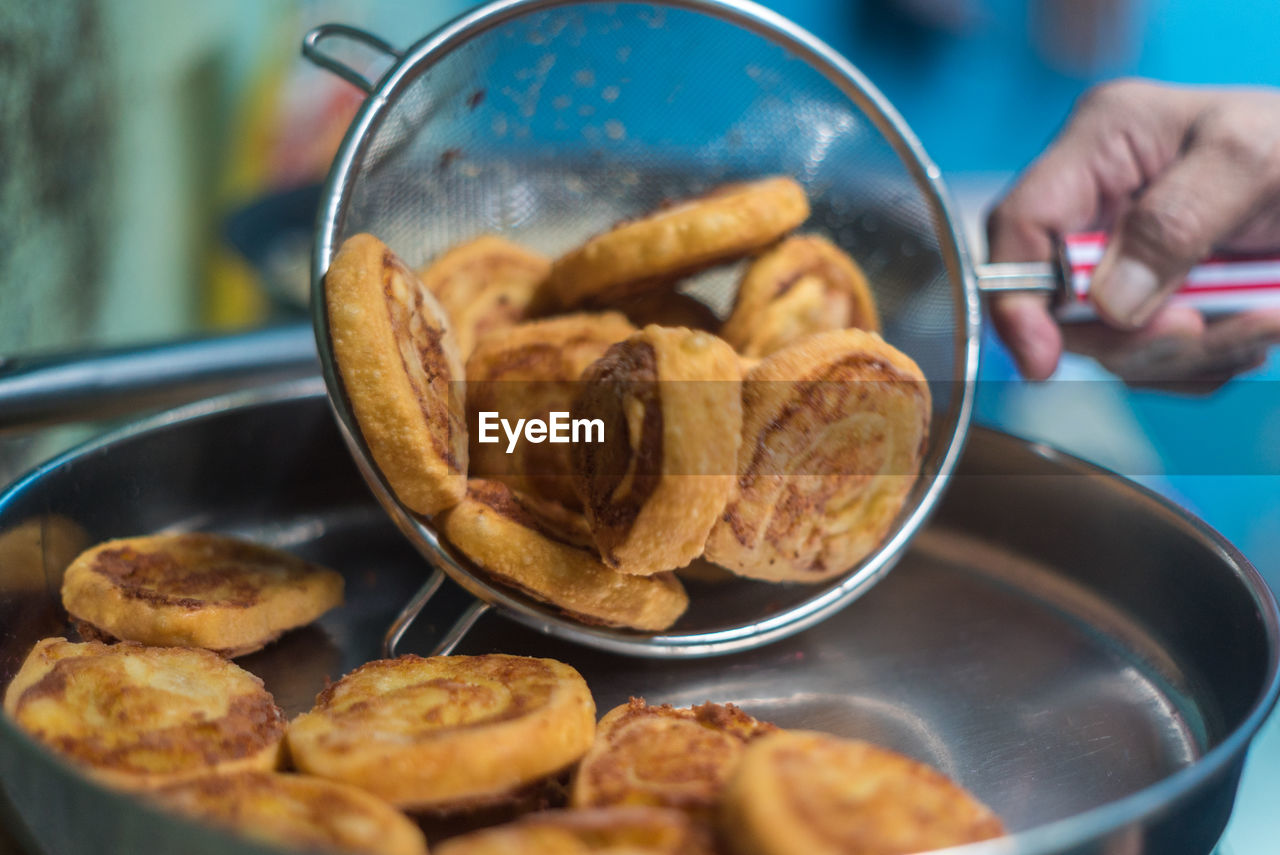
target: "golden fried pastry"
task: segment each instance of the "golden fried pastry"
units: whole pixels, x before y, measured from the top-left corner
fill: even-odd
[[[188,533],[159,535],[109,541],[85,551],[67,568],[62,585],[62,601],[69,614],[82,625],[82,634],[160,646],[202,647],[230,657],[258,650],[287,630],[308,624],[343,601],[343,579],[338,573],[270,548],[214,534]]]
[[[18,726],[96,778],[111,785],[132,789],[153,787],[209,773],[275,769],[278,764],[285,727],[283,715],[258,678],[210,651],[190,648],[147,647],[137,644],[72,643],[60,637],[38,641],[9,685],[4,698],[4,708]]]
[[[735,855],[910,855],[1002,836],[1002,824],[988,808],[936,770],[898,754],[866,743],[805,731],[779,731],[750,744],[725,792],[721,828]]]
[[[547,811],[529,815],[509,824],[450,839],[435,848],[438,855],[608,855],[712,855],[712,842],[704,830],[694,825],[681,812],[649,807],[615,807],[589,810],[569,810]]]
[[[358,786],[402,808],[418,811],[497,801],[571,765],[588,749],[594,734],[594,703],[584,680],[573,668],[554,660],[502,655],[420,657],[410,655],[364,664],[318,695],[314,708],[288,724],[288,747],[298,770]]]
[[[706,558],[741,575],[771,581],[817,582],[847,573],[880,543],[895,519],[917,477],[928,433],[931,400],[927,383],[915,363],[874,334],[856,329],[815,334],[766,358],[745,377],[743,396],[743,435],[736,487],[706,543]]]
[[[439,301],[451,321],[460,353],[465,360],[479,340],[488,334],[514,325],[524,319],[549,273],[551,264],[550,259],[496,235],[483,235],[452,248],[418,271],[420,279]]]
[[[325,277],[325,299],[333,352],[345,391],[370,453],[396,497],[411,511],[428,516],[456,503],[464,495],[467,466],[467,442],[464,405],[465,387],[462,359],[447,316],[437,299],[387,246],[369,234],[358,234],[343,242]]]
[[[624,222],[555,260],[548,282],[550,291],[563,305],[571,306],[592,300],[616,298],[664,287],[673,279],[746,254],[770,244],[802,223],[810,213],[804,189],[792,178],[774,177],[750,182],[724,185],[704,195],[668,206],[640,219]]]
[[[596,544],[605,563],[627,574],[650,574],[682,567],[701,554],[707,534],[723,509],[732,488],[741,421],[741,377],[737,354],[716,336],[681,328],[648,327],[612,348],[583,374],[580,392],[573,408],[575,418],[600,419],[604,426],[604,442],[572,444],[573,484],[582,502]]]
[[[192,819],[234,831],[261,842],[310,851],[335,851],[373,855],[427,855],[427,846],[421,830],[406,816],[379,799],[357,788],[316,777],[266,772],[247,772],[227,775],[208,775],[157,790],[152,796],[162,805]]]
[[[489,412],[513,425],[520,419],[549,419],[550,412],[570,412],[582,372],[614,343],[634,334],[635,328],[620,313],[610,312],[573,314],[522,324],[479,343],[467,363],[471,477],[495,478],[524,493],[553,500],[575,510],[581,507],[570,481],[569,445],[520,441],[509,454],[511,444],[502,430],[490,426],[487,437],[480,431],[479,414]],[[481,442],[494,437],[497,442]]]
[[[644,577],[623,574],[603,564],[591,544],[591,535],[580,515],[563,513],[553,516],[546,507],[529,500],[498,482],[472,479],[466,499],[443,516],[442,528],[447,540],[474,562],[481,570],[539,600],[549,603],[583,622],[655,632],[670,627],[688,606],[688,598],[680,582],[671,573]]]
[[[669,327],[683,327],[717,334],[722,324],[713,310],[706,304],[691,296],[668,288],[664,290],[655,290],[612,301],[611,307],[623,313],[631,323],[640,328],[653,324]]]
[[[670,705],[648,706],[643,699],[632,698],[629,703],[613,709],[598,722],[596,739],[577,770],[570,794],[570,806],[577,808],[628,805],[645,805],[678,808],[709,827],[714,820],[724,785],[737,766],[746,744],[777,728],[753,718],[734,706],[708,703],[690,708],[674,708]]]
[[[846,328],[857,328],[875,332],[879,330],[879,321],[873,296],[864,273],[845,252],[826,239],[816,235],[792,236],[761,255],[749,266],[741,281],[734,308],[720,334],[745,357],[764,357],[813,333]]]

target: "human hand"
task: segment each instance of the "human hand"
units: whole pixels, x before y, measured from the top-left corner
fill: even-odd
[[[1166,299],[1179,288],[1190,268],[1214,251],[1256,252],[1280,248],[1280,90],[1172,87],[1139,80],[1108,82],[1083,97],[1055,142],[1022,175],[988,218],[989,252],[992,261],[1038,261],[1052,258],[1055,236],[1101,228],[1112,232],[1112,239],[1091,280],[1091,295],[1103,323],[1058,326],[1043,296],[1010,293],[993,297],[990,306],[995,327],[1028,379],[1047,379],[1055,369],[1064,347],[1092,356],[1127,382],[1139,385],[1216,384],[1264,362],[1269,347],[1280,342],[1280,309],[1252,311],[1209,321],[1191,307],[1167,305]]]

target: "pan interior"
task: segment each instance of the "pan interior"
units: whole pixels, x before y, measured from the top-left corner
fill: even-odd
[[[1267,681],[1266,629],[1230,560],[1161,507],[1145,508],[1119,481],[1069,470],[1032,453],[1023,442],[979,431],[939,516],[909,550],[895,574],[829,622],[758,651],[709,660],[660,661],[617,657],[538,634],[496,614],[486,615],[463,642],[460,652],[506,652],[557,657],[579,668],[590,682],[600,712],[642,694],[653,703],[737,702],[750,713],[783,725],[870,739],[940,767],[996,809],[1015,832],[1101,806],[1155,783],[1194,763],[1247,717]],[[59,548],[54,536],[76,529],[86,542],[165,529],[205,529],[240,534],[331,565],[347,576],[348,603],[316,624],[240,661],[263,678],[290,716],[307,708],[325,683],[377,655],[384,627],[423,579],[422,561],[380,512],[341,448],[340,437],[314,385],[308,395],[243,409],[216,412],[125,437],[59,465],[13,492],[0,510],[0,680],[8,679],[33,642],[44,635],[71,634],[57,599]],[[1144,565],[1117,547],[1112,555],[1104,532],[1094,538],[1089,562],[1020,521],[1019,513],[1053,519],[1065,527],[1089,525],[1091,514],[1129,515],[1124,540],[1149,539]],[[403,650],[426,651],[465,605],[468,596],[450,583],[406,639]],[[1172,588],[1154,574],[1171,572],[1195,602],[1144,607],[1137,578],[1149,591]],[[1149,543],[1160,542],[1179,553],[1173,566]],[[712,582],[694,594],[715,597]]]

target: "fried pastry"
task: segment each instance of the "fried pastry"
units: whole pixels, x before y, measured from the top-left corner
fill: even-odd
[[[928,433],[931,401],[927,384],[917,364],[874,334],[855,329],[815,334],[766,358],[746,376],[743,393],[743,441],[738,458],[738,481],[706,543],[706,558],[740,575],[769,581],[818,582],[847,572],[878,545],[893,523],[918,475]]]
[[[596,740],[578,767],[570,794],[570,806],[577,808],[629,805],[648,805],[680,809],[709,828],[714,821],[723,788],[737,765],[747,743],[776,729],[773,725],[756,720],[733,705],[707,703],[690,708],[674,708],[670,705],[648,706],[643,699],[634,699],[610,711],[598,722]]]
[[[335,851],[373,855],[426,855],[427,847],[422,832],[410,819],[381,800],[357,788],[316,777],[266,772],[248,772],[228,775],[208,775],[157,790],[152,796],[163,806],[192,819],[233,831],[258,841],[306,851]]]
[[[701,554],[708,533],[723,509],[733,484],[741,421],[741,377],[737,354],[716,336],[681,328],[648,327],[614,346],[584,373],[573,409],[575,418],[600,419],[604,427],[604,442],[572,444],[573,481],[604,563],[628,574],[652,574],[682,567]]]
[[[683,327],[717,334],[722,326],[720,320],[710,307],[696,298],[674,290],[665,289],[641,293],[612,302],[611,307],[624,314],[631,323],[640,328],[653,324],[668,327]]]
[[[687,608],[688,598],[680,582],[671,573],[645,577],[625,575],[603,564],[591,544],[591,536],[581,516],[562,512],[556,515],[498,482],[472,479],[466,499],[443,516],[442,529],[447,539],[486,573],[587,623],[649,631],[668,629]]]
[[[584,680],[573,668],[554,660],[505,655],[420,657],[409,655],[365,664],[321,692],[313,709],[288,724],[288,747],[298,770],[361,787],[401,808],[419,812],[501,800],[572,764],[588,749],[594,734],[594,703]]]
[[[908,855],[995,838],[1003,834],[1002,824],[988,808],[936,770],[891,751],[862,742],[806,731],[788,731],[771,734],[751,743],[725,791],[720,829],[735,855]]]
[[[749,253],[775,241],[802,223],[809,216],[809,204],[803,188],[791,178],[775,177],[749,182],[724,185],[707,194],[667,206],[641,219],[624,222],[555,260],[548,282],[551,293],[566,307],[593,300],[613,299],[663,287],[673,279]]]
[[[582,508],[570,481],[569,447],[565,444],[520,442],[510,454],[506,437],[498,431],[498,443],[482,443],[477,424],[478,413],[493,412],[512,423],[519,419],[548,419],[550,412],[570,412],[582,372],[614,343],[635,333],[635,328],[617,311],[573,314],[522,324],[480,343],[467,362],[468,397],[467,406],[471,427],[470,476],[497,479],[522,492],[555,501],[574,510]]]
[[[465,360],[478,342],[488,334],[520,323],[537,300],[540,288],[549,274],[551,263],[549,259],[497,235],[483,235],[451,248],[418,272],[421,281],[437,298],[450,320],[461,356]]]
[[[650,807],[616,807],[587,810],[569,810],[547,811],[529,815],[509,824],[450,839],[435,848],[438,855],[619,855],[711,855],[713,848],[710,837],[680,812]]]
[[[814,333],[849,328],[879,331],[879,322],[873,296],[864,273],[844,251],[826,239],[816,235],[792,236],[761,255],[748,267],[741,281],[734,307],[721,332],[722,336],[744,356],[756,358],[765,356]]]
[[[464,404],[465,388],[462,359],[447,316],[437,299],[387,246],[369,234],[357,234],[343,243],[325,276],[325,297],[332,347],[342,383],[369,451],[392,491],[407,508],[422,515],[431,515],[459,501],[464,493],[467,453]]]
[[[275,769],[278,764],[285,727],[283,715],[258,678],[208,650],[171,647],[148,647],[128,642],[108,646],[99,642],[73,643],[61,638],[48,638],[37,643],[9,685],[3,707],[19,727],[104,783],[128,789],[149,788],[209,773]]]
[[[62,584],[62,603],[85,635],[107,640],[128,640],[150,645],[200,647],[231,657],[258,650],[288,630],[307,624],[343,601],[343,579],[338,573],[270,548],[214,534],[188,532],[108,541],[83,552],[67,569]]]

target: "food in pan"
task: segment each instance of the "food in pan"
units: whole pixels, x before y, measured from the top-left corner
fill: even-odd
[[[488,334],[519,323],[536,300],[540,287],[547,277],[551,263],[547,258],[496,235],[483,235],[451,248],[418,272],[421,281],[436,297],[450,319],[461,356],[465,360],[479,341]]]
[[[849,328],[878,331],[879,323],[873,296],[864,273],[845,252],[826,239],[816,235],[792,236],[762,254],[751,263],[741,280],[733,309],[720,334],[744,356],[756,358],[765,356],[814,333]]]
[[[605,353],[609,346],[637,331],[619,312],[609,312],[573,314],[521,324],[480,342],[467,362],[467,406],[470,430],[470,477],[495,478],[522,492],[556,501],[574,510],[581,507],[570,481],[569,445],[565,444],[513,442],[490,422],[485,436],[478,421],[485,412],[513,424],[519,419],[549,419],[551,412],[569,413],[584,369]]]
[[[419,514],[432,515],[458,502],[464,493],[467,468],[467,440],[464,409],[465,389],[462,358],[448,318],[438,300],[388,247],[372,235],[358,234],[343,242],[325,277],[325,299],[332,349],[345,390],[366,445],[393,492],[406,507]]]
[[[570,806],[577,808],[629,805],[648,805],[680,809],[709,828],[714,821],[723,788],[737,766],[746,744],[777,729],[772,725],[755,719],[734,706],[707,703],[689,708],[675,708],[669,705],[649,706],[643,699],[634,699],[610,711],[599,722],[595,741],[577,769],[570,793]]]
[[[594,300],[613,299],[663,287],[671,280],[763,248],[792,230],[809,216],[809,204],[803,188],[791,178],[775,177],[750,182],[724,185],[707,194],[668,206],[640,219],[624,222],[558,258],[553,264],[548,285],[553,295],[566,307]]]
[[[616,807],[587,810],[549,811],[529,815],[514,822],[448,840],[434,849],[438,855],[589,855],[712,855],[714,847],[704,830],[692,823],[681,812],[650,807]]]
[[[867,743],[813,732],[789,731],[767,735],[749,745],[725,792],[721,817],[722,834],[735,855],[909,855],[990,839],[1004,834],[999,819],[974,797],[934,769],[893,752]]]
[[[313,852],[334,850],[355,855],[426,855],[427,847],[422,832],[410,819],[383,801],[358,788],[315,777],[271,772],[247,772],[243,773],[207,775],[159,789],[152,795],[161,805],[187,817],[242,834],[265,843]]]
[[[420,657],[410,655],[363,665],[320,693],[312,710],[294,719],[288,727],[288,746],[295,766],[301,771],[358,786],[404,809],[425,812],[498,802],[571,765],[588,749],[595,731],[594,703],[585,682],[575,669],[554,660],[505,655]]]
[[[738,483],[706,543],[706,558],[741,575],[771,581],[816,582],[846,573],[879,544],[900,510],[919,472],[930,419],[930,391],[916,363],[872,333],[856,329],[815,334],[767,357],[745,377],[743,396],[743,441],[738,458]]]
[[[343,579],[335,572],[274,549],[215,534],[187,533],[157,535],[108,541],[81,553],[66,570],[61,589],[63,605],[86,637],[102,640],[128,640],[150,645],[200,647],[228,656],[237,656],[260,649],[286,631],[309,623],[343,601]]]
[[[258,678],[208,650],[172,647],[147,647],[130,642],[108,645],[97,642],[73,643],[59,637],[38,642],[6,689],[3,708],[23,730],[103,782],[125,788],[149,788],[207,773],[274,769],[278,763],[285,729],[284,716]]]
[[[736,354],[723,341],[705,332],[650,326],[614,346],[583,373],[580,393],[573,407],[574,416],[602,421],[604,442],[572,444],[573,482],[603,561],[628,574],[650,574],[681,568],[702,553],[703,544],[732,490],[741,421],[741,375]]]
[[[645,577],[622,574],[602,563],[590,543],[590,533],[579,515],[564,513],[553,516],[546,507],[518,494],[499,482],[473,478],[466,498],[442,516],[442,529],[447,539],[482,571],[587,623],[657,632],[672,625],[685,610],[689,600],[680,582],[671,573]]]

